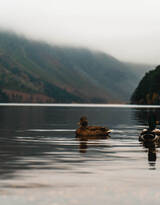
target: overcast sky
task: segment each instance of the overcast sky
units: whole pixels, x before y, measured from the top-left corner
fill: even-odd
[[[138,62],[156,64],[160,64],[160,0],[0,0],[0,27],[19,32],[22,34],[28,35],[33,38],[41,39],[58,44],[81,46],[103,51],[121,60],[126,61]]]

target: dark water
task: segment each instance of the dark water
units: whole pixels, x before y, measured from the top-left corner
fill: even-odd
[[[62,205],[67,204],[71,205],[80,204],[86,205],[109,204],[135,204],[159,204],[160,200],[160,194],[159,190],[160,184],[160,177],[159,148],[155,147],[151,149],[144,147],[138,140],[138,135],[147,125],[147,115],[149,111],[154,109],[159,117],[160,113],[159,108],[145,108],[124,106],[124,107],[115,106],[103,107],[83,107],[23,106],[0,106],[0,200],[1,204],[6,205],[14,204],[19,205],[33,204],[54,205]],[[112,131],[110,139],[89,139],[85,140],[76,139],[75,132],[79,118],[83,115],[87,115],[90,124],[105,126],[109,127]]]

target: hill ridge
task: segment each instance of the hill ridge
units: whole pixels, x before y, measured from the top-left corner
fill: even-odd
[[[4,32],[0,32],[0,89],[3,94],[2,96],[8,97],[8,102],[22,102],[23,96],[29,94],[31,95],[28,101],[32,102],[33,96],[38,94],[42,96],[50,102],[63,102],[110,103],[117,103],[128,102],[131,93],[134,89],[137,82],[137,76],[130,66],[103,52],[94,51],[84,48],[75,48],[64,46],[52,46],[47,43],[30,40],[12,33]],[[38,100],[43,103],[44,99]],[[12,98],[12,95],[17,97]]]

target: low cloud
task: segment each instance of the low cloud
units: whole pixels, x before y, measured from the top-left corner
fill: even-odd
[[[55,44],[61,44],[77,46],[83,46],[104,51],[120,59],[120,60],[137,62],[152,63],[154,64],[159,62],[159,54],[160,48],[159,44],[160,40],[160,29],[159,24],[160,14],[159,10],[160,2],[157,0],[150,0],[146,1],[142,0],[138,1],[138,0],[133,1],[129,0],[103,0],[99,1],[83,0],[79,1],[71,0],[33,0],[13,0],[15,1],[6,0],[0,2],[1,9],[0,18],[0,24],[1,28],[9,29],[36,39],[42,39]]]

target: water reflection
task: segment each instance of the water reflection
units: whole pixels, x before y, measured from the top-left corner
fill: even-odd
[[[147,118],[148,108],[120,108],[116,107],[104,108],[84,108],[63,107],[59,108],[53,107],[4,107],[0,106],[0,113],[0,188],[8,193],[5,197],[11,200],[5,204],[13,204],[22,205],[22,195],[26,204],[57,204],[61,205],[68,204],[100,204],[104,205],[106,201],[110,204],[142,204],[146,200],[150,205],[153,201],[159,204],[159,170],[158,155],[159,145],[153,144],[140,144],[138,141],[139,134],[148,124]],[[82,115],[87,115],[90,123],[97,125],[107,126],[112,130],[110,139],[102,138],[75,138],[75,133],[77,122]],[[13,202],[11,196],[20,196],[18,201]],[[37,197],[33,203],[27,199]],[[1,198],[2,204],[5,203],[4,198]],[[156,109],[157,114],[160,115],[159,109]],[[148,166],[150,171],[148,176]],[[46,203],[46,199],[51,200]]]
[[[155,143],[143,142],[141,142],[141,143],[146,150],[147,148],[148,158],[149,169],[156,169],[157,152],[157,147],[160,147],[160,145]]]
[[[0,165],[1,163],[0,170],[0,178],[3,179],[9,179],[13,178],[18,177],[18,171],[23,170],[29,170],[41,168],[46,168],[48,161],[42,160],[39,158],[43,159],[44,155],[45,157],[45,152],[49,152],[58,149],[54,146],[47,142],[41,142],[40,139],[32,136],[32,140],[28,138],[30,137],[29,136],[25,138],[21,135],[18,136],[19,133],[8,131],[4,131],[6,132],[1,132],[0,143]]]
[[[137,120],[139,124],[147,125],[148,127],[149,123],[153,123],[149,121],[152,121],[152,117],[154,121],[160,121],[160,108],[142,108],[140,109],[135,109],[134,116],[135,114],[135,119]]]
[[[134,113],[134,117],[136,121],[137,121],[139,125],[141,125],[143,126],[139,128],[139,134],[141,133],[144,128],[151,130],[155,129],[155,127],[159,128],[159,126],[157,123],[157,121],[160,121],[160,108],[143,108],[139,109],[135,109]],[[156,169],[157,151],[158,153],[157,149],[160,147],[160,143],[154,142],[141,142],[142,146],[146,149],[147,153],[149,168],[150,169]],[[142,130],[140,130],[141,128]]]
[[[152,147],[148,148],[148,158],[149,164],[152,168],[152,166],[155,167],[156,159],[157,159],[156,152],[156,148],[155,147]]]
[[[28,107],[0,107],[0,161],[1,165],[0,170],[0,179],[12,179],[18,177],[20,172],[27,169],[27,174],[32,172],[33,170],[51,170],[55,175],[60,172],[65,172],[77,170],[76,173],[80,172],[84,164],[87,171],[96,172],[97,162],[101,160],[104,169],[108,171],[110,165],[110,170],[117,170],[123,164],[127,170],[132,166],[137,166],[137,162],[141,160],[142,164],[146,161],[140,157],[144,151],[138,142],[138,135],[143,126],[148,124],[146,117],[149,109],[111,108],[66,108]],[[87,115],[91,124],[106,126],[107,125],[112,129],[111,138],[99,136],[100,137],[83,137],[75,138],[75,133],[77,122],[82,114]],[[158,146],[153,146],[143,145],[147,151],[149,164],[151,168],[155,168],[157,157],[156,157]],[[92,163],[93,170],[89,170],[88,163]],[[157,108],[158,115],[160,116],[160,112]],[[88,153],[83,155],[78,153]],[[106,164],[107,159],[110,163]],[[133,165],[129,164],[131,161]]]
[[[82,153],[86,153],[88,147],[87,143],[87,139],[79,139],[79,152]]]
[[[47,169],[56,168],[56,163],[63,161],[62,156],[60,150],[70,150],[70,147],[65,145],[60,145],[55,142],[55,135],[51,132],[38,132],[26,131],[38,128],[49,130],[51,128],[56,128],[58,129],[62,127],[70,127],[66,124],[68,116],[64,110],[64,108],[59,109],[55,108],[39,107],[6,107],[1,106],[0,109],[0,162],[0,179],[11,179],[19,176],[19,172],[22,170]],[[61,140],[66,134],[62,131],[59,135]],[[57,153],[51,157],[51,155],[47,153],[53,153]],[[58,169],[63,169],[63,168],[59,166]],[[56,138],[58,135],[56,132]]]
[[[79,142],[79,152],[82,153],[86,153],[88,148],[88,142],[89,140],[90,142],[89,144],[92,145],[98,146],[96,142],[95,144],[95,141],[105,140],[110,138],[110,136],[76,136],[76,138]]]

